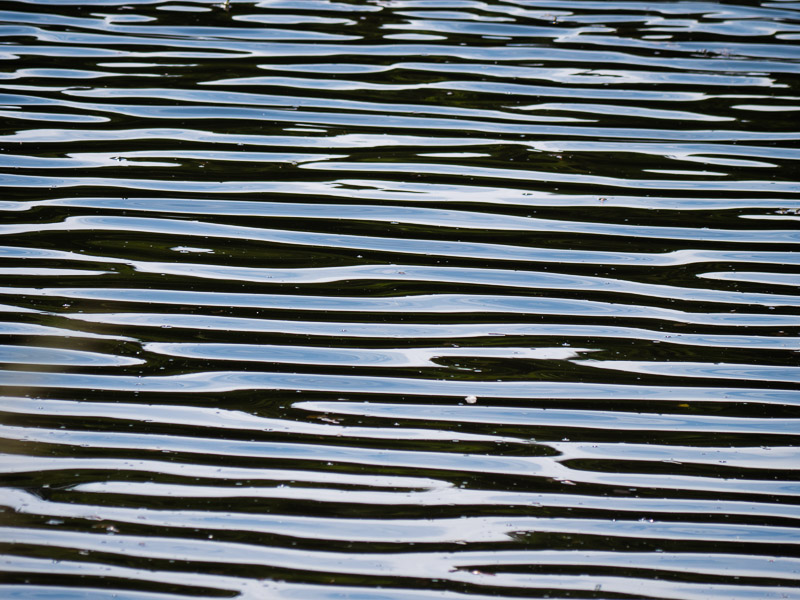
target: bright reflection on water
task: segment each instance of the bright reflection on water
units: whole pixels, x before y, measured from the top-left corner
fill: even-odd
[[[547,0],[6,0],[0,8],[0,411],[1,597],[16,600],[168,600],[241,597],[250,600],[485,600],[496,598],[715,600],[800,599],[800,416],[799,192],[800,5],[790,0],[637,3]]]

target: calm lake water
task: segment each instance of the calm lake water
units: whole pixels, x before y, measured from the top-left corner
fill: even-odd
[[[795,1],[331,0],[232,0],[228,6],[204,0],[5,0],[0,3],[0,467],[0,597],[17,600],[178,600],[192,598],[263,600],[487,600],[491,598],[726,600],[800,599],[800,168],[800,3]]]

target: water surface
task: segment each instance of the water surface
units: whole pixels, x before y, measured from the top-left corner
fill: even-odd
[[[708,600],[800,598],[800,416],[800,254],[800,145],[800,5],[796,2],[566,2],[559,0],[232,0],[228,6],[201,0],[5,0],[0,7],[0,428],[2,457],[0,595],[9,599],[178,600],[182,598],[448,600],[527,598]]]

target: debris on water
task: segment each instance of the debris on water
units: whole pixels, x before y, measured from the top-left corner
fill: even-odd
[[[465,397],[465,402],[468,404],[473,404],[477,403],[477,397],[473,395],[470,395]]]

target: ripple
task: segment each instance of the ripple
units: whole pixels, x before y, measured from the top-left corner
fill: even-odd
[[[791,1],[741,4],[446,0],[338,1],[12,0],[0,9],[1,115],[9,125],[0,134],[0,337],[0,444],[3,598],[166,600],[212,597],[322,599],[460,600],[503,598],[797,599],[799,339],[797,129],[798,9]]]

